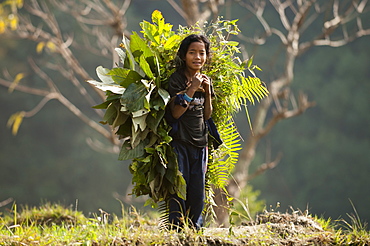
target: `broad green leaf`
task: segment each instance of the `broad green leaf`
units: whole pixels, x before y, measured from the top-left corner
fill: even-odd
[[[112,68],[107,74],[108,75],[110,75],[115,83],[119,85],[126,79],[127,75],[131,70],[123,68],[117,67],[116,68]]]
[[[147,175],[147,179],[146,182],[150,183],[152,181],[156,178],[157,174],[156,169],[155,171],[155,166],[157,166],[159,161],[159,159],[156,151],[152,156],[153,156],[152,163],[152,164],[148,170],[149,171]],[[152,191],[155,193],[157,192]]]
[[[125,88],[114,83],[113,81],[113,79],[111,84],[108,84],[104,82],[100,82],[93,80],[87,80],[87,82],[94,85],[99,89],[103,91],[110,91],[116,94],[123,94],[125,90]],[[105,81],[107,81],[106,79]]]
[[[128,68],[133,71],[137,72],[142,78],[143,76],[144,78],[145,74],[142,70],[139,65],[135,60],[134,56],[131,51],[130,45],[130,41],[124,36],[122,40],[123,44],[125,48],[125,49],[129,64]]]
[[[102,103],[94,106],[91,108],[100,109],[106,109],[111,102],[112,101],[106,101]]]
[[[144,131],[146,127],[146,119],[148,114],[144,114],[142,115],[137,117],[133,117],[132,120],[133,125],[135,133],[136,132],[137,132],[139,128],[142,131]]]
[[[164,26],[164,31],[166,32],[166,36],[168,36],[171,32],[173,25],[172,25],[168,23],[167,22]]]
[[[145,152],[144,148],[145,144],[146,143],[142,142],[137,146],[133,149],[132,149],[130,144],[126,141],[122,146],[121,149],[118,159],[119,160],[129,160],[139,158],[143,156],[144,156]]]
[[[128,72],[132,70],[117,67],[110,70],[107,74],[108,75],[110,75],[113,80],[116,84],[121,84],[123,80],[127,77]]]
[[[164,18],[161,12],[157,10],[154,10],[152,13],[152,22],[158,25],[159,26],[164,25],[165,21],[164,23]]]
[[[111,102],[115,100],[119,100],[121,97],[121,95],[113,94],[107,96],[106,101],[98,105],[93,106],[93,108],[98,109],[106,109]]]
[[[139,63],[141,68],[147,76],[149,79],[153,79],[154,77],[153,73],[152,72],[149,64],[145,58],[143,57],[145,56],[140,56],[140,60]]]
[[[135,71],[129,71],[129,72],[126,78],[122,83],[123,88],[124,87],[128,87],[131,83],[135,83],[139,81],[144,77],[140,75],[140,74]]]
[[[122,97],[120,96],[122,95],[112,94],[106,97],[108,98],[103,103],[93,106],[93,108],[98,109],[106,109],[112,101],[118,100]]]
[[[156,26],[146,21],[144,21],[140,23],[140,27],[141,26],[143,31],[142,31],[147,37],[150,41],[154,42],[155,45],[159,45],[159,39]]]
[[[139,158],[137,159],[141,162],[148,163],[152,162],[153,155],[152,157],[152,155],[148,155],[143,158]]]
[[[185,199],[186,199],[186,189],[187,185],[186,187],[186,182],[182,175],[180,171],[178,171],[177,175],[177,179],[176,186],[178,189],[177,194],[180,198]]]
[[[114,128],[119,126],[125,123],[126,121],[129,117],[130,116],[119,111],[117,111],[117,115],[113,123],[112,122],[112,127]]]
[[[123,112],[128,112],[128,108],[125,106],[127,105],[122,103],[121,106],[120,111]]]
[[[124,46],[126,52],[126,56],[127,56],[129,60],[129,65],[131,66],[129,66],[131,70],[135,70],[135,62],[133,54],[131,53],[130,42],[124,35],[122,41],[122,42]]]
[[[115,93],[109,93],[108,91],[106,101],[110,101],[119,100],[121,97],[121,95],[113,94]]]
[[[160,175],[162,179],[165,174],[166,170],[166,166],[160,165],[156,165],[156,170]]]
[[[117,110],[115,105],[113,104],[115,103],[110,103],[104,115],[103,120],[108,122],[111,125],[116,117],[117,114]]]
[[[150,91],[153,85],[153,82],[151,81],[147,81],[149,80],[142,79],[141,82],[145,87],[148,91]]]
[[[158,111],[164,110],[166,105],[164,104],[163,99],[159,96],[153,96],[150,101],[150,108],[155,110]]]
[[[141,143],[142,141],[146,140],[146,138],[149,132],[149,129],[145,129],[144,131],[139,130],[135,132],[132,128],[132,135],[130,141],[131,146],[133,149]]]
[[[115,50],[120,59],[121,62],[123,66],[125,65],[126,53],[120,48],[115,48]]]
[[[127,88],[123,94],[121,98],[121,104],[125,104],[127,109],[131,112],[135,112],[139,110],[144,109],[144,105],[145,97],[147,94],[147,90],[143,84],[141,83],[131,83]]]
[[[178,45],[180,41],[180,36],[176,35],[172,35],[165,43],[164,45],[164,49],[170,50],[175,48],[174,47]]]
[[[157,129],[160,123],[164,116],[165,112],[164,110],[160,110],[155,116],[153,113],[149,114],[146,120],[148,128],[149,127],[156,135],[157,133]]]
[[[124,137],[122,138],[130,137],[132,133],[132,121],[131,119],[127,119],[124,123],[120,125],[116,133],[115,134]]]
[[[152,93],[156,87],[153,83],[150,83],[149,88],[147,88],[148,90],[148,92],[146,96],[145,97],[146,100],[144,102],[144,106],[146,109],[150,109],[151,95]],[[143,79],[142,82],[144,81]]]
[[[101,66],[98,66],[96,69],[96,71],[97,75],[102,82],[102,83],[107,84],[114,84],[114,82],[112,78],[110,77],[112,76],[106,75],[109,73],[110,69],[105,68]]]
[[[168,91],[164,90],[163,88],[159,88],[158,91],[158,93],[161,97],[165,105],[167,105],[167,103],[168,103],[170,99],[170,95],[169,95]]]
[[[149,110],[143,109],[141,109],[135,112],[132,112],[132,116],[133,118],[140,117],[149,113]]]
[[[155,134],[150,134],[149,142],[147,146],[145,146],[145,149],[147,153],[154,153],[155,149],[151,148],[155,143],[156,145],[157,140],[159,140],[159,137]],[[149,125],[148,120],[149,116],[147,118],[147,123],[149,127]]]
[[[131,40],[130,44],[131,46],[131,51],[135,56],[136,57],[140,57],[142,54],[146,60],[147,59],[150,57],[154,57],[154,54],[144,40],[143,41],[136,32],[132,32],[134,33],[131,36]],[[135,54],[136,52],[137,54],[137,55]]]
[[[107,74],[111,76],[115,83],[116,83],[125,88],[127,88],[131,83],[136,82],[142,79],[142,77],[135,71],[123,68],[114,68]]]
[[[162,74],[161,75],[160,63],[158,57],[159,56],[154,56],[153,62],[154,64],[153,68],[154,66],[156,70],[155,69],[156,75],[154,76],[157,76],[156,81],[160,81]],[[157,83],[155,84],[159,87],[160,87],[160,83],[155,82]]]

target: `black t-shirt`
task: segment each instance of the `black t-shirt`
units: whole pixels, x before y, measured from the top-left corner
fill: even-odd
[[[194,100],[190,104],[188,108],[185,112],[180,118],[176,120],[170,116],[168,117],[171,118],[170,123],[173,128],[170,133],[171,137],[176,140],[180,140],[191,144],[197,147],[206,147],[208,140],[208,131],[207,126],[204,119],[204,104],[205,100],[204,93],[200,91],[196,91],[193,96]],[[185,90],[187,86],[186,85],[187,77],[176,71],[170,76],[169,81],[169,88],[168,90],[171,97],[176,96],[180,92]],[[166,113],[171,114],[171,111]]]

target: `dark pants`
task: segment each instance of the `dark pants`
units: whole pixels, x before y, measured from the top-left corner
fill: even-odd
[[[184,200],[175,195],[169,200],[169,215],[170,223],[180,226],[183,224],[180,218],[187,218],[190,220],[191,226],[198,228],[202,226],[202,216],[201,216],[204,206],[204,202],[205,194],[204,190],[205,186],[205,174],[207,166],[207,162],[208,154],[207,147],[201,148],[179,141],[173,140],[171,143],[177,155],[179,170],[182,174],[186,182],[187,187],[186,200]]]

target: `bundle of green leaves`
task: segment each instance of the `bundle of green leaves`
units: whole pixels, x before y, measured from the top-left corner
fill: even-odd
[[[167,79],[175,71],[174,62],[179,45],[182,39],[192,33],[203,33],[211,40],[213,57],[210,63],[203,71],[212,78],[216,97],[213,102],[214,107],[213,118],[223,140],[223,144],[216,150],[211,148],[208,169],[208,183],[223,188],[227,183],[230,174],[238,158],[238,150],[240,150],[240,138],[232,117],[241,107],[267,96],[268,92],[265,86],[254,74],[253,69],[260,69],[252,63],[252,59],[242,63],[236,54],[240,52],[236,41],[229,41],[230,35],[236,35],[240,32],[236,24],[237,20],[231,21],[220,20],[202,28],[197,25],[190,27],[179,27],[177,31],[172,31],[172,25],[165,22],[161,12],[155,10],[152,14],[152,23],[146,21],[140,22],[142,38],[134,31],[129,38],[123,37],[122,43],[116,51],[120,58],[121,66],[110,69],[97,67],[97,74],[101,81],[89,80],[88,82],[106,92],[106,101],[94,108],[106,110],[102,123],[111,125],[123,142],[119,156],[119,160],[131,160],[130,169],[134,186],[132,193],[137,196],[146,195],[151,196],[146,203],[154,205],[158,202],[166,200],[170,195],[175,193],[184,198],[186,194],[186,184],[178,169],[176,157],[170,144],[172,138],[168,135],[170,128],[164,118],[165,108],[170,99],[167,89]],[[244,70],[249,70],[253,76],[245,77]]]

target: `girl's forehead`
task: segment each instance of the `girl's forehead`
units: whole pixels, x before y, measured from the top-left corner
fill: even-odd
[[[193,42],[189,45],[188,50],[205,50],[205,44],[202,42]]]

